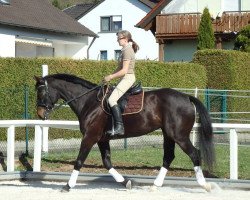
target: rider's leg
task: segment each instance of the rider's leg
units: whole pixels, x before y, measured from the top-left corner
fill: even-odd
[[[107,131],[108,134],[113,135],[123,135],[124,133],[124,129],[122,117],[120,108],[119,107],[117,104],[117,102],[121,96],[123,96],[128,89],[133,85],[135,81],[135,77],[134,74],[126,74],[121,80],[113,91],[108,100],[109,104],[111,108],[112,113],[114,120],[115,128],[114,126],[114,131],[112,130]]]
[[[116,103],[115,105],[111,107],[112,114],[114,119],[114,126],[115,124],[114,130],[111,130],[107,131],[108,134],[113,135],[113,134],[116,135],[123,135],[124,133],[124,129],[122,117],[121,111],[118,105]]]

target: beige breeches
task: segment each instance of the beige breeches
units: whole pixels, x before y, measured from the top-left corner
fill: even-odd
[[[112,107],[117,104],[117,102],[121,96],[123,96],[128,89],[135,83],[135,75],[133,74],[126,74],[119,82],[118,84],[113,91],[108,100],[110,106]]]

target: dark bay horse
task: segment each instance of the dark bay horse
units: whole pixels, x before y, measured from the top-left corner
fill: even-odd
[[[165,177],[170,165],[175,158],[174,151],[176,142],[184,152],[189,156],[193,163],[197,181],[202,187],[209,191],[211,186],[206,182],[201,169],[201,159],[208,168],[211,169],[215,160],[214,157],[213,134],[209,115],[204,106],[197,98],[191,96],[172,89],[165,88],[145,92],[144,97],[144,105],[142,111],[136,114],[128,115],[123,116],[125,131],[125,135],[116,137],[115,139],[141,136],[161,128],[163,135],[163,146],[164,150],[163,163],[158,175],[154,182],[154,186],[162,186]],[[77,116],[83,136],[78,156],[75,163],[74,168],[69,181],[63,190],[68,191],[75,186],[80,169],[83,165],[93,145],[97,143],[100,150],[103,163],[105,167],[117,182],[121,183],[128,188],[131,188],[131,181],[126,179],[113,168],[111,161],[109,141],[114,138],[105,134],[111,127],[111,116],[104,112],[97,97],[100,89],[97,85],[72,75],[64,74],[55,74],[41,78],[35,77],[37,94],[37,114],[42,119],[47,119],[49,111],[53,110],[55,103],[60,99],[66,101]],[[191,142],[189,136],[195,121],[195,109],[199,116],[200,127],[198,128],[199,146],[199,150],[194,147]]]

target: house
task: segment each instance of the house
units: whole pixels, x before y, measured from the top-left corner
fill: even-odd
[[[94,38],[98,37],[95,33],[71,18],[63,12],[55,7],[47,0],[0,0],[0,57],[40,57],[44,56],[49,57],[65,57],[77,59],[82,59],[87,58],[88,43],[89,38]]]
[[[161,0],[149,13],[136,24],[136,27],[151,31],[155,35],[156,41],[159,45],[159,60],[164,61],[188,61],[192,60],[193,54],[197,48],[197,36],[201,15],[205,7],[208,7],[212,18],[212,23],[216,39],[216,48],[227,49],[233,49],[234,45],[234,41],[241,28],[249,24],[250,24],[250,1],[246,0],[204,0],[200,1],[194,0]]]
[[[90,4],[79,4],[65,9],[64,12],[88,27],[100,36],[94,42],[90,42],[89,51],[89,58],[95,60],[115,60],[119,54],[121,48],[118,44],[116,40],[116,33],[122,29],[130,31],[132,35],[134,41],[137,42],[141,49],[136,53],[136,59],[143,59],[158,60],[158,46],[152,33],[136,28],[135,24],[151,10],[155,6],[158,1],[154,0],[103,0],[96,3]]]

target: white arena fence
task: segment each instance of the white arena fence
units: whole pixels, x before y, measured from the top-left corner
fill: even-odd
[[[42,151],[48,151],[48,132],[49,128],[55,128],[75,130],[79,130],[79,121],[70,121],[48,120],[44,121],[40,120],[0,120],[0,128],[7,128],[7,172],[13,172],[15,168],[14,163],[15,165],[15,127],[35,127],[34,150],[33,171],[38,172],[41,170],[41,159]],[[249,132],[250,128],[250,124],[234,124],[216,123],[212,124],[214,131],[229,131],[230,135],[230,179],[238,179],[238,137],[237,133],[242,132]],[[199,124],[195,123],[193,129],[195,131],[199,125]]]
[[[226,90],[212,89],[190,88],[172,88],[181,92],[194,96],[201,100],[205,105],[210,115],[211,119],[213,123],[243,123],[247,124],[250,123],[250,113],[249,106],[245,106],[250,103],[250,90]],[[233,109],[235,111],[231,111],[231,108],[227,105],[232,103],[232,101],[237,101],[237,103],[242,103],[238,107]],[[144,87],[145,90],[149,90],[160,89],[155,87]]]

